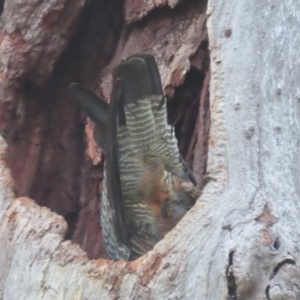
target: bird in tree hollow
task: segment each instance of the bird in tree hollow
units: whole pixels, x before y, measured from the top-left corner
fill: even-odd
[[[165,98],[163,94],[161,81],[157,65],[153,56],[148,54],[138,54],[130,57],[120,63],[113,72],[113,88],[109,105],[90,91],[76,83],[70,84],[70,91],[80,106],[95,123],[94,137],[97,143],[105,152],[105,168],[102,191],[101,214],[101,224],[108,258],[115,260],[134,260],[153,248],[156,243],[169,231],[175,226],[182,217],[194,204],[200,193],[196,187],[194,178],[182,160],[179,153],[177,143],[172,126],[168,124]]]

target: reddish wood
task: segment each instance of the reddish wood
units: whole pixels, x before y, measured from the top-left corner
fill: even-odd
[[[157,59],[165,88],[170,88],[174,95],[171,106],[177,102],[176,97],[183,85],[184,92],[180,101],[184,105],[176,107],[180,111],[182,123],[177,129],[180,146],[185,154],[194,152],[190,146],[192,133],[195,129],[196,115],[186,101],[192,89],[196,89],[193,98],[193,107],[198,109],[199,97],[203,78],[195,85],[190,75],[191,67],[201,74],[206,72],[208,56],[206,29],[205,2],[180,1],[125,1],[125,10],[119,0],[108,1],[88,0],[57,0],[49,2],[23,1],[11,0],[5,2],[0,31],[0,130],[8,142],[9,150],[8,160],[15,183],[15,191],[18,196],[29,196],[39,204],[47,207],[65,217],[70,227],[66,237],[78,242],[91,258],[104,257],[104,252],[99,218],[100,193],[103,165],[102,153],[93,140],[91,132],[92,125],[89,121],[85,131],[85,117],[78,109],[68,94],[67,88],[70,82],[77,81],[109,100],[111,85],[111,73],[115,65],[123,58],[138,52],[152,52]]]

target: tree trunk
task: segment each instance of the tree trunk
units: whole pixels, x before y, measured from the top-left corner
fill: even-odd
[[[299,173],[299,114],[300,92],[296,85],[300,72],[294,65],[298,58],[300,20],[296,12],[297,0],[264,2],[256,0],[209,1],[208,6],[202,1],[124,1],[124,12],[120,1],[53,0],[47,2],[6,0],[1,18],[0,47],[1,68],[0,89],[0,128],[6,140],[0,139],[0,299],[270,299],[299,299],[299,240],[298,225]],[[99,185],[101,181],[102,155],[90,136],[92,125],[89,121],[85,129],[87,136],[87,152],[84,146],[84,120],[67,94],[66,87],[70,81],[79,81],[107,98],[110,92],[110,76],[112,68],[122,59],[136,52],[152,52],[157,59],[166,93],[172,99],[169,104],[170,120],[175,122],[181,152],[192,165],[197,178],[201,180],[207,164],[207,172],[213,179],[206,186],[199,200],[176,227],[150,252],[133,262],[114,262],[104,259],[99,222]],[[207,57],[206,8],[208,17],[208,37],[210,48],[210,71]],[[208,90],[210,78],[210,104],[208,108]],[[206,138],[210,119],[210,135]]]

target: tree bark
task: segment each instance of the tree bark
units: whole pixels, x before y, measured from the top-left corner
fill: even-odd
[[[188,148],[192,138],[195,146],[197,138],[195,125],[199,108],[208,102],[207,96],[199,101],[200,90],[208,67],[208,57],[205,7],[205,3],[189,1],[176,4],[146,2],[140,6],[131,1],[124,3],[125,10],[123,15],[123,3],[117,0],[109,1],[69,1],[57,0],[50,3],[31,1],[12,1],[6,2],[3,10],[1,35],[2,71],[0,113],[0,130],[7,140],[9,148],[8,162],[15,182],[15,189],[17,196],[26,196],[34,199],[38,204],[46,206],[63,216],[68,222],[67,238],[79,243],[91,258],[104,257],[104,253],[99,216],[99,185],[102,179],[103,164],[102,153],[96,146],[92,136],[93,125],[89,121],[84,131],[85,119],[67,93],[67,87],[70,82],[76,81],[92,89],[108,100],[111,89],[111,70],[121,59],[138,52],[152,52],[158,60],[165,87],[173,97],[170,117],[175,124],[183,154],[193,166],[193,146]],[[201,167],[197,171],[197,177],[200,181],[205,171],[207,145],[203,142],[203,146],[197,153]],[[204,126],[202,141],[207,141],[208,126]],[[208,107],[205,114],[209,114]]]
[[[119,1],[107,2],[54,0],[46,3],[10,0],[5,2],[2,18],[0,53],[1,61],[1,128],[7,142],[0,139],[0,299],[270,299],[299,299],[299,193],[299,113],[300,93],[297,83],[300,77],[299,68],[293,66],[298,59],[299,33],[300,20],[297,13],[297,0],[264,2],[256,0],[209,1],[207,9],[210,52],[210,73],[206,61],[205,3],[190,1],[141,1],[138,6],[135,1],[125,1],[124,22],[119,21],[123,7],[113,8]],[[101,155],[88,138],[88,144],[93,162],[85,160],[82,140],[84,136],[82,119],[70,100],[61,101],[66,95],[64,87],[72,80],[80,81],[108,98],[110,90],[110,71],[121,58],[140,51],[150,51],[157,58],[166,93],[172,96],[185,95],[179,88],[199,79],[199,87],[195,93],[200,109],[197,119],[196,131],[181,146],[194,163],[194,170],[200,180],[206,165],[205,154],[208,145],[207,173],[213,178],[206,186],[198,202],[172,231],[150,252],[133,262],[114,262],[103,259],[89,260],[102,254],[99,228],[95,230],[98,213],[98,186],[101,175]],[[72,221],[72,213],[79,214],[73,221],[77,229],[69,230],[63,217],[38,204],[46,205]],[[208,144],[205,138],[209,120],[208,95],[210,99],[210,131]],[[12,16],[17,8],[27,16],[24,20]],[[193,68],[197,71],[191,81],[185,81]],[[87,252],[66,238],[67,233],[74,241],[78,241]],[[37,203],[26,197],[15,198],[13,190],[19,195],[33,197]],[[58,47],[53,47],[54,39],[59,39]],[[86,131],[89,135],[92,124],[88,124]],[[50,31],[46,39],[43,30]],[[210,77],[210,97],[207,89]],[[15,187],[9,174],[11,169]],[[47,42],[50,47],[39,47]],[[90,226],[84,233],[78,232]],[[103,17],[100,22],[98,13]]]

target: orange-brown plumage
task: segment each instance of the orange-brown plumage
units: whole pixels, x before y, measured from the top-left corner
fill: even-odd
[[[171,127],[167,122],[166,105],[162,90],[161,82],[157,66],[152,55],[141,54],[130,57],[118,65],[113,74],[113,91],[109,108],[102,104],[97,105],[96,96],[75,85],[72,89],[79,103],[88,114],[96,123],[96,127],[101,128],[102,136],[96,135],[96,139],[100,146],[105,147],[106,159],[106,164],[102,195],[101,216],[102,227],[108,255],[111,259],[119,259],[132,260],[142,255],[151,249],[169,230],[173,228],[184,214],[195,202],[199,194],[194,186],[190,175],[180,158],[176,140]]]

